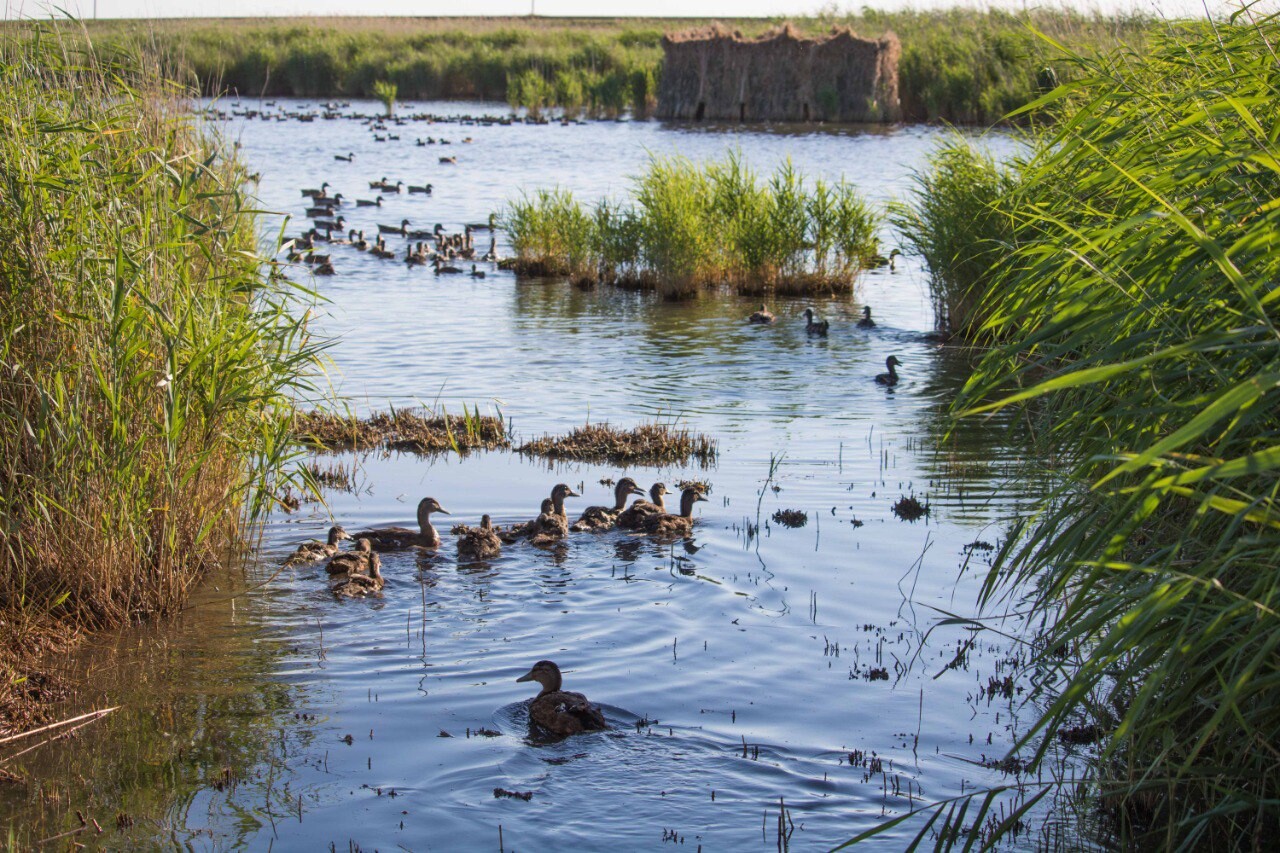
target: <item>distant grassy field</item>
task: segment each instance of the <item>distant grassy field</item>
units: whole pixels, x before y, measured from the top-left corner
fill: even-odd
[[[309,98],[372,97],[375,81],[395,82],[401,99],[496,99],[535,109],[554,107],[605,115],[630,110],[643,114],[653,107],[661,74],[663,33],[711,23],[708,19],[610,18],[342,18],[208,19],[173,21],[102,21],[85,24],[97,45],[140,48],[160,55],[172,68],[191,76],[205,93],[235,92],[243,96],[293,96]],[[1142,51],[1150,32],[1162,25],[1153,18],[1038,11],[1018,15],[995,11],[947,10],[790,18],[801,30],[817,34],[842,24],[871,37],[893,30],[904,43],[900,67],[901,98],[907,120],[989,124],[1035,98],[1050,82],[1072,78],[1073,68],[1029,27],[1082,51],[1127,45]],[[729,19],[721,22],[754,36],[780,24],[783,19]]]

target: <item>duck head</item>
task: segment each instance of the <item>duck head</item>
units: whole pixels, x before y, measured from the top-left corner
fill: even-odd
[[[691,519],[692,515],[693,505],[697,502],[708,500],[697,487],[688,487],[683,490],[681,496],[681,516]]]
[[[631,477],[622,477],[615,486],[615,507],[620,509],[625,507],[627,497],[633,495],[643,496],[645,493]]]
[[[447,515],[452,514],[445,510],[433,497],[426,497],[419,502],[417,513],[420,526],[425,530],[430,527],[429,518],[430,514],[435,513],[439,513]]]
[[[664,483],[658,482],[653,485],[649,491],[649,495],[652,503],[661,508],[665,509],[663,496],[670,493],[667,489]]]
[[[890,355],[886,360],[886,365],[891,373],[893,372],[895,367],[902,365],[895,355]]]
[[[481,529],[487,531],[492,529],[492,527],[490,515],[484,514],[481,519],[481,523],[480,525]]]
[[[869,305],[864,305],[863,309],[863,315],[864,319],[871,320],[871,309]]]
[[[407,226],[411,224],[410,220],[406,219],[402,219],[401,225],[402,229],[407,227]]]
[[[551,514],[554,510],[554,504],[551,498],[544,498],[540,505],[540,513],[544,515]]]
[[[807,321],[812,322],[815,315],[812,308],[806,308],[803,315],[806,317]]]
[[[564,515],[564,511],[563,506],[565,498],[572,496],[579,496],[579,493],[575,492],[566,484],[561,483],[556,485],[552,491],[551,497],[554,507],[555,512],[560,515]]]
[[[517,683],[535,681],[542,685],[540,695],[559,691],[562,683],[561,673],[556,663],[546,660],[542,660],[535,663],[528,673],[516,679]]]
[[[357,540],[357,545],[356,550],[361,553],[367,554],[372,552],[372,542],[367,538],[361,538]]]
[[[349,539],[352,537],[339,525],[335,525],[330,528],[328,532],[328,544],[335,545],[342,539]]]

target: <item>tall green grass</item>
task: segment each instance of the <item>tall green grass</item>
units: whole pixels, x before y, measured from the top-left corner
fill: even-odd
[[[700,164],[681,157],[652,157],[646,170],[635,178],[628,202],[602,200],[589,210],[564,190],[540,190],[510,202],[501,217],[515,252],[516,269],[527,274],[566,275],[581,281],[660,291],[668,298],[684,298],[703,290],[727,287],[748,294],[847,291],[877,249],[875,234],[880,217],[848,182],[808,181],[787,161],[764,181],[735,152],[722,161]]]
[[[0,448],[0,612],[11,623],[52,619],[93,628],[175,612],[205,569],[223,559],[239,537],[244,515],[270,506],[274,477],[290,457],[285,415],[315,355],[291,309],[292,293],[260,260],[255,210],[241,188],[245,173],[186,112],[187,90],[167,84],[137,59],[81,51],[82,41],[42,27],[25,38],[0,40]]]
[[[402,99],[468,98],[509,101],[518,106],[613,114],[629,109],[643,115],[653,108],[662,69],[662,33],[710,23],[699,19],[343,18],[328,19],[123,22],[97,21],[88,29],[97,44],[144,48],[189,71],[208,95],[230,90],[245,96],[372,97],[376,80],[396,82]],[[808,34],[826,33],[837,23],[874,37],[891,30],[901,38],[900,95],[906,120],[991,124],[1036,98],[1059,79],[1070,80],[1075,71],[1050,45],[1032,35],[1026,24],[1078,49],[1140,46],[1160,22],[1143,16],[1086,14],[1043,8],[1022,13],[964,10],[878,12],[865,8],[858,15],[828,14],[790,20]],[[727,23],[753,37],[781,23],[781,19],[738,19]]]
[[[931,154],[927,166],[915,174],[908,200],[890,206],[890,219],[901,234],[906,248],[922,257],[930,272],[936,326],[940,331],[973,341],[982,339],[987,317],[982,307],[987,304],[988,290],[997,280],[996,270],[1013,249],[1015,222],[1008,204],[1018,187],[1018,168],[999,165],[991,156],[960,136],[943,143]]]
[[[1084,753],[1085,785],[1107,843],[1125,848],[1265,849],[1280,832],[1280,401],[1280,122],[1276,53],[1280,21],[1245,8],[1227,22],[1174,27],[1144,55],[1077,56],[1079,81],[1056,90],[1041,106],[1063,112],[1019,177],[1036,192],[1009,201],[1018,246],[1002,264],[983,311],[991,338],[1007,341],[984,357],[960,404],[972,415],[1006,407],[1021,411],[1063,473],[1062,485],[1017,526],[985,583],[983,605],[1022,611],[1036,631],[1031,664],[1042,714],[1017,745],[1044,767],[1056,744],[1093,731],[1102,737],[1096,754]],[[941,803],[926,830],[958,844],[987,820],[981,809]]]

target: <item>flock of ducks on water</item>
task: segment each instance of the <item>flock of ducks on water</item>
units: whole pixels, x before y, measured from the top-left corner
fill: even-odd
[[[495,229],[495,217],[491,216],[487,222],[467,224],[462,232],[449,234],[439,222],[432,229],[411,230],[411,220],[405,218],[398,224],[377,224],[377,236],[369,240],[362,229],[349,228],[342,209],[350,200],[340,192],[330,193],[330,183],[324,182],[320,187],[300,189],[307,204],[306,214],[313,222],[309,229],[286,244],[288,262],[307,262],[315,275],[329,276],[337,274],[331,254],[317,251],[321,245],[347,246],[385,260],[402,260],[408,267],[432,266],[436,274],[463,274],[465,270],[452,263],[456,261],[497,261],[496,237],[491,236],[487,252],[479,253],[474,240],[474,231]],[[353,201],[357,208],[368,207],[381,208],[385,195],[405,193],[430,196],[434,188],[432,184],[408,185],[399,180],[392,182],[386,176],[367,183],[378,194],[372,199],[358,198]],[[386,236],[398,236],[409,240],[402,252],[388,248]],[[473,262],[469,274],[472,278],[484,278],[486,274]]]
[[[811,307],[802,312],[806,322],[805,329],[808,334],[825,338],[829,331],[829,322],[818,317]],[[887,372],[875,375],[875,383],[891,387],[896,385],[900,378],[895,368],[903,363],[891,354],[886,360]],[[769,311],[763,303],[759,310],[751,314],[747,319],[748,324],[767,325],[775,323],[777,319],[776,315]],[[858,328],[865,329],[875,328],[877,323],[872,319],[870,306],[863,306],[863,316],[856,324]]]
[[[453,528],[459,559],[468,562],[491,560],[499,556],[503,546],[525,541],[543,547],[557,544],[572,532],[602,533],[616,528],[664,538],[678,538],[692,533],[694,504],[707,499],[699,486],[688,486],[681,491],[679,514],[668,512],[663,499],[671,493],[663,483],[655,483],[646,494],[631,477],[623,477],[615,484],[613,505],[587,507],[571,525],[564,506],[567,498],[581,496],[565,483],[557,484],[542,504],[537,518],[503,527],[495,527],[488,514],[483,515],[478,526],[459,525]],[[284,562],[291,567],[324,561],[330,592],[340,598],[364,597],[382,590],[385,584],[379,553],[417,548],[436,551],[444,541],[430,519],[433,514],[451,515],[434,497],[424,497],[417,506],[418,530],[395,526],[364,530],[352,537],[339,524],[330,528],[326,541],[313,540],[299,546]],[[581,694],[561,691],[561,673],[554,662],[538,661],[518,682],[537,681],[543,688],[529,706],[530,719],[548,733],[561,736],[608,728],[602,713]],[[343,552],[341,541],[355,538],[355,549]],[[628,507],[627,500],[633,496],[641,496]]]

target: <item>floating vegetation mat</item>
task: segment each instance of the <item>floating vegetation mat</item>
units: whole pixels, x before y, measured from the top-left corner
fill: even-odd
[[[299,441],[312,448],[331,451],[368,450],[380,448],[424,454],[510,447],[505,421],[500,417],[480,414],[478,407],[474,412],[467,412],[465,405],[463,415],[452,415],[420,409],[407,409],[376,413],[365,419],[334,413],[316,411],[298,414],[295,418],[293,433]]]
[[[774,522],[779,524],[785,527],[794,529],[803,527],[807,524],[808,518],[807,514],[804,510],[786,509],[775,511],[772,517]]]
[[[645,465],[682,464],[695,460],[704,467],[714,463],[717,453],[717,442],[707,436],[668,424],[654,422],[640,425],[628,430],[613,427],[606,423],[579,427],[562,436],[547,435],[525,443],[517,449],[519,453],[554,459]]]
[[[893,513],[902,520],[913,522],[929,514],[930,510],[928,503],[922,503],[913,496],[906,496],[900,498],[892,507]]]

